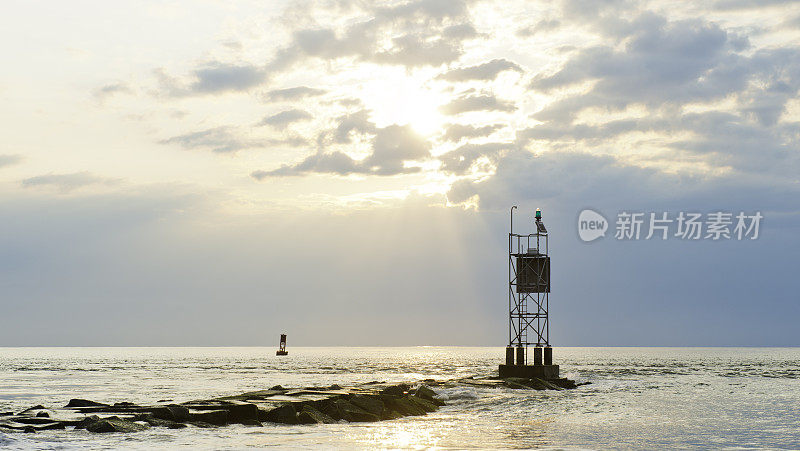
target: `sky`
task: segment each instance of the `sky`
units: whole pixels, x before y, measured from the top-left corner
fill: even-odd
[[[286,332],[291,346],[505,345],[507,341],[509,208],[515,204],[514,232],[531,233],[534,209],[541,208],[549,232],[552,263],[551,344],[556,346],[800,346],[800,263],[800,2],[723,0],[696,2],[602,0],[522,1],[223,1],[51,2],[11,0],[0,17],[0,122],[0,346],[272,346]],[[666,239],[616,238],[619,215],[637,212],[675,218],[682,212],[761,215],[757,237],[682,239],[673,221]],[[608,221],[607,234],[587,243],[579,235],[579,214],[588,207]]]

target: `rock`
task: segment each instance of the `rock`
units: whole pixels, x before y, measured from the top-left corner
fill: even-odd
[[[351,403],[344,399],[338,398],[332,400],[324,406],[326,410],[322,411],[335,419],[342,419],[349,422],[371,422],[380,420],[379,416],[369,412]]]
[[[438,406],[442,406],[446,404],[441,400],[435,397],[437,393],[429,387],[425,385],[421,385],[415,390],[414,395],[432,403]]]
[[[0,416],[13,416],[14,414],[14,412],[0,412]]]
[[[218,427],[212,424],[200,421],[193,421],[188,423],[192,425],[201,428],[215,428]]]
[[[226,425],[228,422],[228,411],[224,410],[203,410],[205,411],[189,412],[189,420],[196,422],[203,422],[208,423],[219,426]]]
[[[259,410],[256,404],[240,402],[233,402],[228,405],[222,407],[229,412],[228,421],[232,423],[247,424],[253,425],[253,422],[259,422]]]
[[[404,416],[410,416],[425,415],[426,411],[422,407],[411,400],[410,397],[402,396],[404,397],[397,397],[385,395],[382,399],[388,408],[395,411]]]
[[[183,422],[190,420],[189,407],[171,404],[166,406],[158,406],[145,409],[151,413],[154,417],[158,419]]]
[[[34,433],[36,432],[36,428],[32,426],[27,426],[23,428],[22,431],[26,433]]]
[[[89,407],[111,407],[110,405],[83,399],[71,399],[65,407],[66,408]]]
[[[343,388],[337,384],[333,384],[328,387],[329,390],[340,390]]]
[[[385,406],[382,400],[376,396],[362,395],[354,395],[349,398],[349,402],[358,407],[368,412],[380,417],[383,413]]]
[[[114,416],[102,419],[90,424],[86,428],[87,431],[97,433],[120,432],[130,433],[131,432],[139,432],[148,429],[148,426],[131,421],[122,419]]]
[[[38,417],[24,416],[11,417],[11,421],[14,421],[18,423],[35,425],[40,424],[46,424],[54,421],[49,418]]]
[[[420,397],[414,396],[408,396],[407,398],[413,403],[422,408],[426,413],[430,412],[434,412],[438,410],[438,406]]]
[[[30,413],[37,410],[45,410],[46,408],[42,405],[36,405],[31,407],[20,412],[19,415]],[[8,415],[13,415],[13,412],[9,412]]]
[[[295,408],[292,404],[285,404],[266,412],[264,416],[265,421],[284,424],[298,424],[297,414]]]
[[[37,431],[48,430],[62,430],[66,429],[66,425],[62,422],[50,422],[52,423],[34,426]]]
[[[316,424],[320,423],[329,424],[337,422],[334,419],[318,410],[310,405],[305,404],[300,412],[297,416],[298,422],[301,424]]]
[[[410,387],[405,384],[400,384],[384,388],[380,393],[386,395],[398,396],[402,396],[406,394]]]
[[[36,414],[36,417],[44,418],[48,418],[50,417],[49,413],[44,411],[41,411]]]
[[[271,386],[270,390],[285,390],[285,388],[280,385],[276,385],[272,387]]]
[[[75,425],[75,429],[84,429],[89,425],[100,420],[100,418],[96,415],[92,415],[86,417],[81,420]]]
[[[186,424],[174,421],[152,417],[149,417],[144,420],[151,426],[158,427],[166,427],[170,429],[174,429],[187,428]]]

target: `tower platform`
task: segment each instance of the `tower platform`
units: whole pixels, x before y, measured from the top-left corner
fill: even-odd
[[[499,376],[502,378],[513,377],[528,378],[526,379],[537,378],[547,380],[559,379],[559,365],[509,365],[501,364],[499,367]]]

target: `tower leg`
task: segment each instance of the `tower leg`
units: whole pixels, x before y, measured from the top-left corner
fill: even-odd
[[[541,366],[543,362],[542,361],[542,347],[538,346],[534,348],[534,365],[537,366]]]
[[[514,348],[511,346],[507,346],[506,349],[506,365],[510,365],[508,366],[514,365]]]
[[[544,365],[552,365],[552,347],[548,346],[544,347]]]
[[[516,347],[517,360],[516,364],[519,365],[525,365],[525,348],[521,346]]]

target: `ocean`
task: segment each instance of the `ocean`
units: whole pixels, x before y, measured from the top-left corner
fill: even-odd
[[[236,425],[213,429],[190,428],[174,430],[159,427],[132,434],[95,434],[84,431],[42,431],[35,434],[0,433],[0,447],[12,449],[240,449],[253,447],[294,448],[578,448],[582,449],[637,448],[775,448],[800,449],[800,348],[555,348],[553,362],[561,365],[562,376],[591,384],[573,390],[544,391],[465,387],[437,390],[448,405],[424,417],[408,417],[385,422],[295,426],[269,424],[259,427]],[[363,348],[339,347],[289,348],[289,357],[276,357],[274,348],[246,347],[212,348],[166,347],[162,348],[0,348],[0,411],[19,411],[37,404],[56,408],[77,397],[103,402],[129,401],[147,403],[168,399],[176,402],[235,394],[280,385],[287,387],[378,381],[396,382],[493,375],[504,357],[504,348],[446,347],[405,347]]]

